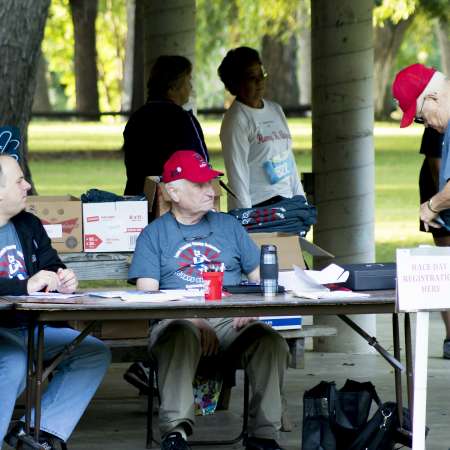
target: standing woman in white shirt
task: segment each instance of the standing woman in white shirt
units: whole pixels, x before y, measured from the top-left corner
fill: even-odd
[[[269,205],[283,198],[290,198],[296,195],[305,195],[297,170],[292,148],[292,138],[281,106],[264,98],[266,73],[257,50],[247,47],[239,47],[228,51],[218,69],[218,73],[226,88],[236,98],[224,116],[221,127],[220,136],[229,185],[238,198],[228,197],[228,209]]]

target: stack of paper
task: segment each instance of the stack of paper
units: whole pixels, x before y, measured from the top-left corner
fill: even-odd
[[[279,284],[284,286],[286,290],[291,291],[295,296],[305,298],[316,299],[323,298],[336,299],[353,296],[361,296],[363,295],[347,291],[331,291],[323,284],[332,284],[345,282],[350,274],[342,268],[335,264],[331,264],[320,271],[306,270],[294,265],[292,271],[283,271],[279,273]]]

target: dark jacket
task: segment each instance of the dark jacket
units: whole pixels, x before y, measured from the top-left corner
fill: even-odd
[[[52,248],[50,240],[39,219],[33,214],[26,212],[22,212],[11,219],[16,231],[22,247],[26,267],[29,278],[41,270],[46,270],[55,272],[60,268],[65,268],[56,251]],[[4,278],[0,278],[0,295],[27,295],[27,284],[28,280],[24,280]]]
[[[124,195],[138,195],[143,193],[145,177],[149,176],[162,175],[164,162],[177,150],[193,150],[199,153],[209,162],[209,157],[201,127],[194,115],[171,101],[150,101],[134,112],[131,116],[125,127],[123,134],[124,142],[123,148],[127,179]]]

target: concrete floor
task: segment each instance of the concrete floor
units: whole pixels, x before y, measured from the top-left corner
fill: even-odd
[[[145,398],[139,397],[134,389],[122,380],[122,375],[128,364],[112,365],[104,382],[68,443],[69,450],[126,450],[131,449],[140,450],[145,448]],[[335,381],[339,388],[348,377],[360,381],[371,380],[375,385],[382,401],[395,400],[393,371],[382,358],[374,354],[362,355],[338,354],[307,352],[305,369],[288,371],[286,393],[288,412],[294,426],[293,432],[281,433],[279,441],[286,450],[300,450],[302,410],[302,397],[304,390],[312,387],[322,380]],[[427,439],[427,450],[441,450],[450,448],[450,360],[441,359],[442,345],[444,329],[438,313],[432,313],[430,323],[430,332],[427,417],[427,423],[430,428],[430,433]],[[233,390],[232,397],[231,410],[200,419],[197,424],[196,438],[218,438],[222,436],[228,438],[239,430],[242,394],[242,379],[239,378],[238,386]],[[377,321],[378,339],[388,350],[392,350],[390,316],[378,316]],[[223,449],[238,449],[243,447],[240,443]],[[213,450],[214,447],[201,447],[207,450]]]

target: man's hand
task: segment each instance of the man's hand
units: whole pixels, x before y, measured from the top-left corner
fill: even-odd
[[[27,288],[28,294],[30,294],[46,289],[46,291],[53,291],[57,290],[59,284],[59,280],[58,275],[54,272],[45,270],[41,270],[34,275],[28,279]]]
[[[57,291],[64,294],[69,294],[74,293],[78,286],[78,282],[75,273],[70,269],[65,269],[59,268],[57,274],[59,280],[59,284],[57,288]]]
[[[431,211],[427,200],[427,202],[422,203],[420,206],[420,219],[423,221],[425,230],[428,231],[430,226],[436,228],[442,228],[440,227],[442,226],[435,222],[436,217],[440,214],[439,213],[435,213]]]
[[[233,319],[233,328],[239,331],[239,330],[243,328],[248,324],[255,321],[260,320],[256,317],[238,317]]]
[[[201,344],[202,352],[203,356],[209,356],[217,354],[219,345],[219,342],[216,334],[214,330],[206,320],[202,319],[191,319],[191,322],[199,329],[201,338]]]

